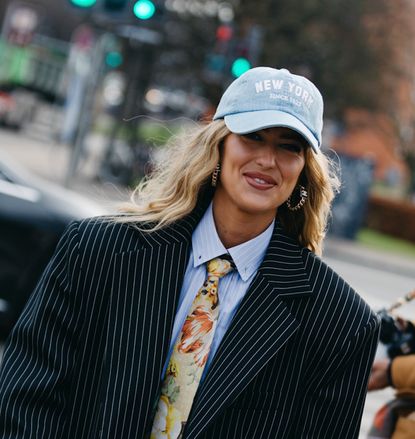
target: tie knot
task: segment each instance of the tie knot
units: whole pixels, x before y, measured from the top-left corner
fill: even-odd
[[[211,260],[207,262],[207,267],[208,275],[216,276],[216,277],[220,278],[224,276],[234,269],[234,264],[232,260],[228,257],[221,256]]]

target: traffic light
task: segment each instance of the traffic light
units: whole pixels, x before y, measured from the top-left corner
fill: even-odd
[[[117,37],[113,34],[107,33],[103,42],[103,46],[105,53],[104,60],[106,69],[116,69],[122,65],[124,60],[123,55],[123,48],[122,39]]]
[[[156,12],[156,7],[153,1],[149,0],[139,0],[134,3],[133,10],[135,17],[141,20],[148,20],[152,18],[155,14]]]
[[[89,8],[93,6],[97,3],[97,0],[70,0],[71,4],[77,7],[82,8]]]
[[[108,52],[105,57],[105,63],[108,68],[114,68],[114,69],[122,65],[123,61],[123,57],[121,53],[122,52],[115,50],[112,51]]]
[[[220,74],[225,70],[226,66],[226,58],[224,55],[220,54],[212,53],[210,53],[206,55],[205,66],[206,68],[210,74]]]
[[[231,72],[233,76],[237,78],[247,71],[252,68],[251,64],[247,58],[241,57],[240,58],[236,58],[233,62],[231,68]]]
[[[216,33],[216,44],[227,44],[232,39],[234,31],[233,30],[232,26],[226,24],[222,24],[217,28]]]
[[[215,42],[212,51],[206,55],[205,66],[205,74],[210,82],[218,82],[223,81],[223,75],[230,69],[230,54],[232,50],[234,31],[233,26],[226,24],[222,24],[217,29],[215,35]]]

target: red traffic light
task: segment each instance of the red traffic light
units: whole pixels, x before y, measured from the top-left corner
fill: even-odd
[[[232,38],[233,34],[233,30],[231,26],[226,25],[222,25],[220,26],[219,26],[216,32],[216,36],[217,40],[224,41],[224,42],[228,41]]]

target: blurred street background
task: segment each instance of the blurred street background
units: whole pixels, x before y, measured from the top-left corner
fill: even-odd
[[[4,339],[18,315],[66,225],[71,219],[116,212],[118,205],[127,200],[132,189],[151,169],[152,158],[162,154],[166,140],[187,127],[210,119],[225,87],[249,68],[261,65],[284,67],[310,78],[322,91],[326,103],[323,149],[338,165],[343,187],[335,201],[324,257],[377,311],[415,289],[415,60],[414,3],[403,0],[319,0],[262,0],[258,2],[233,0],[1,0],[0,9],[0,332]],[[373,416],[382,403],[393,397],[392,389],[368,395],[361,434],[364,438]],[[415,321],[415,303],[397,309],[397,314]]]

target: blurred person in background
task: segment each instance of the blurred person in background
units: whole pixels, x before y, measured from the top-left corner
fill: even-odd
[[[368,386],[368,391],[373,391],[391,387],[395,389],[395,399],[383,406],[377,413],[372,427],[369,433],[369,438],[411,439],[415,438],[415,353],[412,352],[408,355],[399,355],[392,358],[384,358],[375,360],[370,376]],[[414,323],[408,321],[402,318],[398,318],[399,328],[407,334],[414,336]]]
[[[199,127],[172,145],[151,176],[138,187],[123,215],[115,218],[96,218],[71,224],[8,341],[0,374],[0,438],[184,438],[269,439],[282,438],[357,439],[367,387],[367,381],[377,344],[379,325],[378,318],[352,288],[319,258],[331,204],[338,182],[325,155],[320,151],[324,101],[313,83],[286,70],[261,67],[252,69],[233,82],[224,93],[211,123]]]

